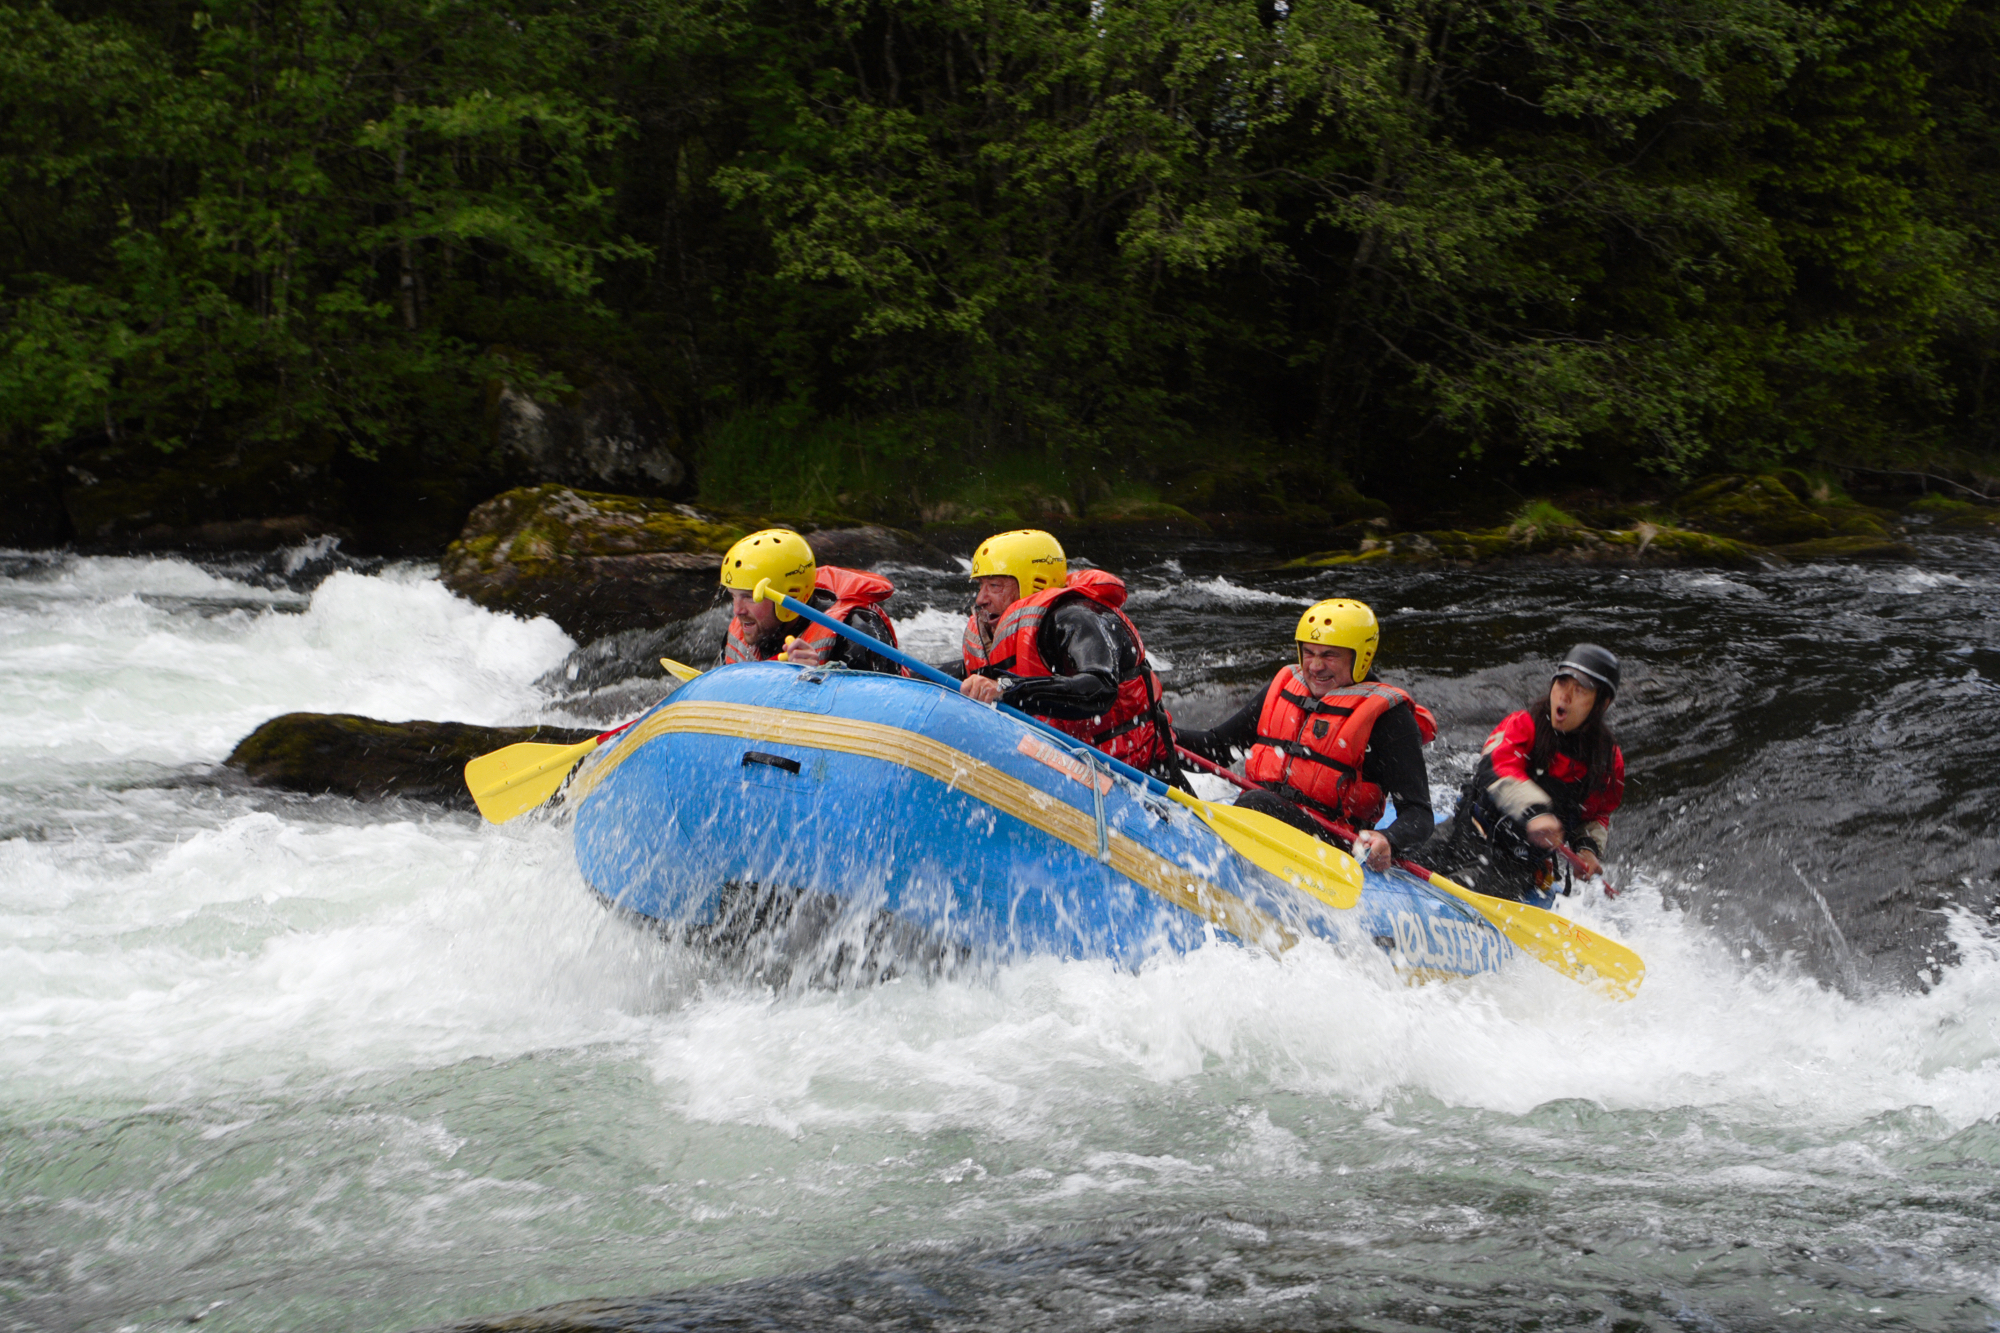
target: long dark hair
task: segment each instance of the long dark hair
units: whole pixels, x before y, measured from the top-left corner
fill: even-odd
[[[1594,793],[1604,787],[1612,775],[1616,742],[1611,728],[1605,717],[1614,697],[1610,690],[1599,687],[1590,713],[1582,725],[1566,736],[1556,731],[1552,722],[1549,698],[1550,689],[1545,685],[1538,698],[1529,703],[1527,710],[1535,721],[1535,739],[1530,755],[1531,769],[1537,773],[1545,772],[1559,748],[1567,750],[1587,765],[1586,790]]]

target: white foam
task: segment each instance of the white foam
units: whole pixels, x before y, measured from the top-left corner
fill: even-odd
[[[574,646],[553,622],[495,614],[455,597],[425,571],[403,570],[369,576],[339,572],[321,584],[301,613],[239,608],[212,615],[153,605],[140,597],[140,589],[245,603],[272,602],[274,595],[170,561],[80,560],[61,574],[58,597],[43,597],[40,584],[10,586],[9,613],[0,618],[0,711],[34,721],[0,737],[0,755],[55,751],[67,763],[130,759],[172,765],[219,758],[257,723],[287,711],[350,712],[393,720],[420,717],[494,724],[534,719],[544,706],[531,684]]]
[[[898,616],[896,626],[900,645],[905,652],[923,661],[935,663],[958,659],[968,611],[964,608],[940,608],[927,603],[921,610],[907,617]]]
[[[145,1087],[154,1095],[204,1095],[285,1075],[322,1076],[370,1066],[423,1065],[637,1037],[662,954],[659,944],[611,922],[576,878],[562,830],[527,822],[497,831],[462,817],[438,822],[303,826],[272,813],[253,811],[177,841],[75,860],[14,841],[0,848],[0,1068],[14,1085]]]
[[[1850,1000],[1791,974],[1735,971],[1708,943],[1638,895],[1620,903],[1623,932],[1605,911],[1588,911],[1600,929],[1625,934],[1648,958],[1649,976],[1637,1000],[1616,1004],[1532,963],[1474,981],[1405,988],[1377,958],[1343,958],[1321,944],[1303,945],[1281,962],[1226,945],[1158,963],[1133,976],[1105,964],[1032,961],[1006,970],[993,986],[887,987],[856,995],[807,997],[774,1005],[759,997],[713,996],[675,1018],[652,1052],[653,1073],[689,1118],[800,1132],[859,1128],[956,1129],[1007,1138],[1033,1133],[1069,1096],[1217,1076],[1370,1107],[1418,1093],[1454,1105],[1518,1114],[1553,1101],[1579,1099],[1617,1110],[1710,1107],[1753,1125],[1834,1128],[1915,1104],[1931,1107],[1955,1128],[1990,1115],[2000,1093],[2000,1040],[1990,1020],[2000,1000],[2000,958],[1974,931],[1968,963],[1928,995]]]
[[[29,611],[54,603],[99,603],[146,596],[185,598],[223,598],[240,602],[280,604],[302,601],[297,594],[245,584],[210,573],[182,559],[171,557],[88,557],[56,560],[27,576],[0,580],[0,606],[10,611]]]
[[[1206,603],[1234,606],[1257,605],[1308,606],[1311,599],[1245,587],[1222,576],[1175,581],[1164,586],[1143,586],[1132,589],[1128,599],[1131,605],[1147,605],[1165,602],[1186,606],[1199,606]]]
[[[1668,577],[1669,584],[1686,590],[1759,600],[1766,599],[1767,595],[1761,590],[1741,581],[1713,571],[1672,571]]]

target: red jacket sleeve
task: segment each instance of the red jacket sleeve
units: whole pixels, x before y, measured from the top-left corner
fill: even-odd
[[[1528,763],[1535,739],[1535,720],[1527,711],[1519,711],[1504,718],[1488,736],[1482,752],[1493,773],[1486,790],[1503,814],[1517,818],[1527,818],[1551,808],[1550,796],[1531,777]]]

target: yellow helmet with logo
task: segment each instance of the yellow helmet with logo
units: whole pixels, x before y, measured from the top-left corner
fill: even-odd
[[[774,528],[755,532],[735,543],[723,558],[720,576],[721,585],[726,588],[753,592],[762,580],[769,579],[774,589],[801,601],[807,600],[812,594],[817,573],[816,559],[806,540],[794,531]],[[788,621],[800,618],[780,605],[775,609],[779,619]]]
[[[1046,589],[1064,584],[1068,574],[1066,556],[1060,544],[1052,534],[1038,530],[1017,530],[990,536],[974,553],[970,577],[975,579],[993,576],[1012,576],[1018,581],[1018,597],[1026,598]]]
[[[1346,648],[1355,653],[1351,676],[1356,683],[1366,679],[1378,646],[1379,630],[1377,618],[1367,605],[1357,600],[1339,598],[1319,602],[1304,612],[1298,623],[1294,638],[1300,643]]]

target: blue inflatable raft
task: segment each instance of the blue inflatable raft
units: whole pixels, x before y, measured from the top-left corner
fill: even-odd
[[[1132,967],[1163,951],[1186,951],[1220,935],[1279,954],[1309,934],[1354,947],[1380,947],[1411,978],[1473,974],[1501,968],[1517,950],[1477,913],[1402,871],[1368,875],[1357,906],[1337,911],[1244,860],[1191,812],[1114,775],[1088,747],[1057,744],[1048,733],[924,680],[763,662],[723,667],[685,684],[581,768],[569,790],[576,858],[589,885],[618,908],[692,934],[718,936],[809,921],[818,946],[877,973],[909,957],[1004,959],[1033,954],[1112,959]]]

